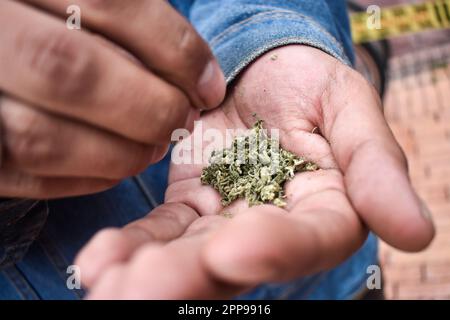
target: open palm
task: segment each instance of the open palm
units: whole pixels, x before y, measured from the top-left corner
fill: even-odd
[[[281,146],[318,164],[322,170],[297,174],[294,179],[286,184],[287,205],[283,210],[270,204],[250,207],[240,199],[224,209],[220,203],[220,196],[213,188],[200,184],[200,176],[204,164],[172,164],[165,204],[155,209],[151,215],[120,230],[104,230],[82,251],[77,262],[83,267],[83,282],[92,289],[91,298],[226,298],[263,282],[285,280],[333,267],[348,257],[362,245],[367,235],[367,227],[391,244],[405,250],[420,250],[430,242],[434,233],[431,221],[427,219],[425,209],[409,183],[405,159],[383,118],[380,103],[375,92],[358,74],[332,57],[316,49],[296,45],[273,50],[256,61],[240,78],[220,108],[203,114],[191,137],[180,143],[195,142],[191,153],[201,154],[208,145],[204,140],[196,138],[212,128],[225,133],[227,129],[245,129],[253,126],[255,113],[268,129],[279,129]]]

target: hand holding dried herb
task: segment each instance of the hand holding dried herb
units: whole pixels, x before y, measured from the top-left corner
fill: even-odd
[[[291,180],[297,172],[314,171],[319,168],[316,164],[279,147],[278,142],[268,136],[263,127],[263,121],[259,120],[255,124],[248,135],[235,137],[231,147],[220,151],[215,151],[211,154],[209,166],[203,169],[201,183],[210,185],[219,192],[222,198],[222,205],[227,206],[235,200],[241,198],[245,198],[250,206],[268,203],[281,207],[286,206],[284,188],[285,182]]]

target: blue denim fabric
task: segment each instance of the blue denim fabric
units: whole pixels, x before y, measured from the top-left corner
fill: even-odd
[[[265,0],[171,0],[194,25],[202,36],[208,41],[221,66],[225,73],[228,82],[232,81],[245,67],[259,56],[273,48],[290,44],[304,44],[319,48],[347,64],[353,61],[353,52],[345,1],[337,0],[307,0],[299,1]]]
[[[276,47],[289,44],[305,44],[319,48],[347,64],[353,61],[352,47],[344,0],[311,0],[293,1],[271,0],[171,0],[172,4],[190,20],[201,34],[210,44],[230,82],[249,64],[262,54]],[[23,260],[0,271],[0,299],[78,299],[83,297],[84,291],[67,289],[66,282],[69,275],[66,271],[78,251],[97,230],[110,226],[121,226],[143,216],[162,201],[166,185],[169,157],[163,161],[151,167],[140,177],[126,180],[114,189],[94,195],[49,202],[48,219],[40,235],[30,248]],[[371,234],[364,246],[345,262],[333,269],[286,283],[265,284],[236,299],[349,299],[356,296],[365,286],[367,266],[377,263],[377,239]],[[6,255],[0,242],[0,259]],[[43,223],[36,221],[36,226]]]
[[[46,223],[40,235],[32,245],[24,259],[17,263],[4,269],[0,273],[0,299],[81,299],[84,294],[84,290],[69,290],[66,285],[66,280],[71,274],[67,272],[67,267],[72,264],[77,253],[84,244],[100,229],[113,226],[119,227],[144,216],[156,206],[162,203],[167,182],[169,155],[165,160],[151,167],[137,178],[127,179],[118,186],[108,191],[93,195],[53,201],[48,201],[49,215]]]

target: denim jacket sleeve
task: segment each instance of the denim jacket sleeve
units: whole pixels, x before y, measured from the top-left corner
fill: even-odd
[[[347,64],[351,64],[353,57],[352,44],[345,0],[300,0],[296,1],[274,0],[171,0],[171,3],[191,21],[199,32],[208,42],[219,61],[229,83],[247,66],[259,56],[270,50],[280,46],[291,44],[303,44],[315,47],[324,51]]]

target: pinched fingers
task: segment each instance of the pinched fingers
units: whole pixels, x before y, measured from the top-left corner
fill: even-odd
[[[129,60],[115,50],[103,44],[87,32],[74,32],[66,28],[64,21],[19,2],[6,0],[0,3],[0,19],[5,27],[0,29],[0,40],[2,44],[0,51],[0,90],[49,112],[81,121],[106,130],[111,131],[128,139],[148,144],[166,145],[169,141],[173,129],[186,127],[191,120],[190,115],[193,110],[186,95],[174,86]]]
[[[194,105],[200,108],[212,108],[217,106],[223,99],[225,92],[225,81],[219,66],[206,43],[185,18],[180,15],[167,1],[157,0],[136,0],[131,3],[120,0],[99,1],[79,0],[24,0],[24,2],[30,3],[55,13],[61,16],[66,16],[66,9],[71,5],[78,5],[82,13],[83,26],[95,31],[113,41],[132,53],[138,58],[150,69],[169,82],[182,89],[186,95],[190,97]]]

